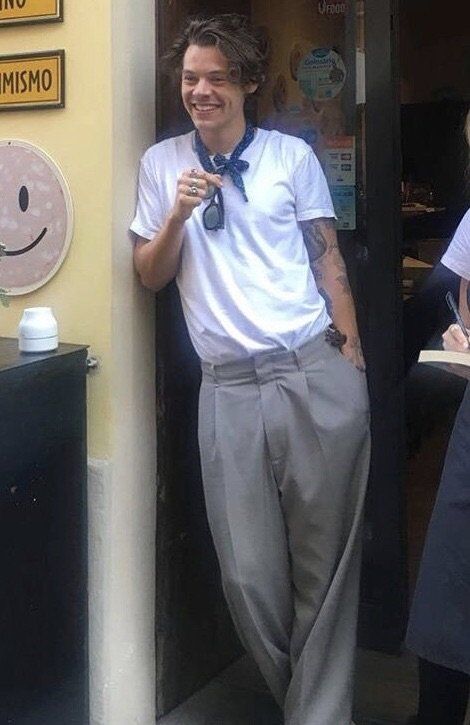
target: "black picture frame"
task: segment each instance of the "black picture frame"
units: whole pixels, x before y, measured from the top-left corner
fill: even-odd
[[[10,27],[14,25],[26,25],[42,23],[48,23],[63,22],[63,10],[64,0],[55,0],[55,12],[49,14],[38,16],[34,16],[20,17],[12,19],[0,19],[0,28],[5,27]]]
[[[16,54],[0,55],[0,88],[1,84],[2,63],[44,58],[58,58],[59,62],[58,76],[59,80],[58,97],[52,101],[36,102],[24,102],[6,103],[2,105],[0,92],[0,112],[11,111],[37,110],[65,108],[65,49],[58,49],[56,50],[44,51]]]

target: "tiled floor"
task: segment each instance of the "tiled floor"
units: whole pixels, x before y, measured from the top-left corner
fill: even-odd
[[[174,711],[158,721],[158,725],[283,725],[282,715],[270,695],[254,664],[246,656],[224,671],[207,686]],[[403,725],[415,709],[416,693],[416,669],[414,659],[409,653],[400,657],[395,657],[367,651],[358,651],[355,703],[355,725]]]

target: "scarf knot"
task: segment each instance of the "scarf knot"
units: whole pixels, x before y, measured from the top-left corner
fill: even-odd
[[[249,162],[239,158],[253,140],[255,131],[254,127],[250,124],[247,124],[244,136],[234,150],[229,159],[221,154],[216,154],[212,163],[207,150],[203,143],[198,131],[196,129],[195,142],[196,150],[200,161],[204,169],[211,173],[216,173],[222,175],[228,172],[236,188],[238,188],[242,195],[244,200],[248,202],[248,198],[246,193],[242,175],[249,167]]]
[[[234,160],[228,159],[222,155],[218,154],[214,157],[213,161],[216,173],[222,175],[228,172],[235,186],[240,190],[245,201],[248,201],[243,181],[240,175],[249,168],[249,164],[246,160],[238,159]]]

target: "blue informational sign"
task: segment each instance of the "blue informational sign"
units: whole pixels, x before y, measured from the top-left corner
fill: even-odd
[[[355,186],[330,186],[330,191],[338,220],[337,224],[337,228],[343,230],[354,230],[356,227],[356,215],[355,190]]]

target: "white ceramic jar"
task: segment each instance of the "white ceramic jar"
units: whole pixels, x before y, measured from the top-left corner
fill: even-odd
[[[18,331],[19,349],[21,352],[32,353],[51,351],[57,349],[58,345],[58,327],[57,322],[52,312],[51,308],[47,307],[25,308],[19,324]]]

